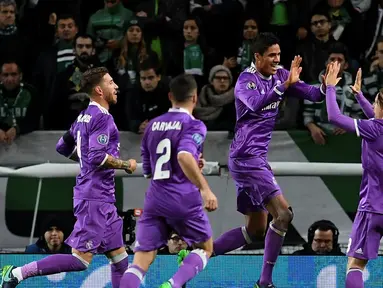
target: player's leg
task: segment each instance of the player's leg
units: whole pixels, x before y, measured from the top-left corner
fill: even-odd
[[[183,239],[187,243],[190,248],[192,246],[196,248],[193,250],[186,256],[178,270],[168,281],[160,286],[162,288],[181,288],[186,283],[193,278],[206,267],[207,263],[213,252],[212,230],[206,213],[201,208],[201,212],[197,215],[186,220],[172,221],[167,220],[169,224]]]
[[[252,200],[249,196],[247,191],[250,189],[237,188],[237,211],[245,215],[246,225],[227,231],[214,241],[214,251],[213,256],[218,256],[237,249],[247,244],[250,244],[257,240],[259,241],[264,239],[264,237],[267,225],[267,220],[268,212],[258,205],[253,204]]]
[[[16,287],[22,281],[28,278],[38,276],[49,275],[64,272],[73,272],[86,270],[90,263],[94,254],[101,243],[100,231],[104,231],[105,221],[103,217],[97,213],[97,202],[86,201],[80,200],[75,203],[74,211],[77,219],[74,229],[69,237],[65,242],[72,247],[72,255],[64,254],[60,254],[52,255],[38,261],[34,261],[21,267],[17,267],[10,265],[3,267],[2,272],[2,282],[1,287],[8,287],[6,288]]]
[[[135,253],[133,262],[125,272],[121,280],[120,285],[121,288],[138,288],[145,275],[156,256],[156,251],[167,244],[168,236],[170,232],[169,228],[163,218],[148,214],[148,213],[144,208],[144,212],[138,220],[136,231],[136,240],[134,249]]]
[[[358,211],[354,220],[347,250],[348,260],[346,282],[346,288],[360,288],[364,287],[363,278],[363,272],[368,260],[377,259],[381,236],[382,238],[383,215],[361,211]]]
[[[117,288],[120,286],[120,282],[129,264],[128,259],[128,255],[124,246],[123,235],[123,222],[122,218],[118,216],[117,210],[114,204],[110,203],[108,207],[104,207],[104,212],[107,216],[106,227],[103,240],[98,250],[99,253],[104,253],[109,260],[111,267],[111,279],[113,288]]]
[[[260,279],[257,283],[258,287],[274,287],[272,283],[272,272],[283,244],[284,238],[288,228],[289,224],[293,218],[293,213],[291,208],[286,200],[279,190],[277,190],[270,194],[269,197],[270,200],[266,199],[266,207],[269,212],[273,217],[273,221],[269,223],[269,228],[266,233],[264,257],[261,275]]]

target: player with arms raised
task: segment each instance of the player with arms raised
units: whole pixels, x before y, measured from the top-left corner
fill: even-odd
[[[340,79],[338,77],[340,66],[339,62],[331,63],[328,75],[326,79],[327,90],[326,95],[326,104],[329,121],[338,127],[353,133],[362,138],[362,162],[363,172],[360,190],[360,199],[357,213],[354,220],[351,234],[347,251],[348,259],[346,282],[345,288],[360,288],[364,287],[363,276],[363,271],[367,264],[368,260],[377,258],[379,249],[380,241],[383,235],[383,142],[383,89],[378,93],[375,99],[373,106],[366,100],[361,92],[361,69],[359,69],[354,86],[351,87],[357,100],[366,116],[371,119],[367,120],[353,119],[342,114],[339,109],[336,99],[336,85]]]
[[[146,129],[141,146],[143,166],[143,171],[146,177],[151,177],[150,185],[146,193],[143,214],[138,221],[133,265],[128,268],[121,282],[121,288],[138,288],[150,265],[154,260],[158,249],[166,245],[169,234],[172,230],[176,231],[189,246],[194,245],[197,249],[193,250],[184,260],[182,265],[174,276],[167,282],[161,285],[162,288],[178,288],[191,279],[200,271],[204,269],[213,250],[212,231],[204,207],[209,211],[217,210],[217,200],[200,170],[198,162],[206,135],[206,126],[191,115],[197,101],[197,85],[192,75],[179,75],[170,82],[170,99],[172,103],[172,107],[169,112],[150,121]]]
[[[59,141],[56,148],[59,153],[80,163],[80,173],[77,177],[74,189],[74,213],[77,219],[74,229],[66,242],[72,249],[72,255],[53,255],[38,261],[32,262],[21,267],[5,266],[2,271],[2,288],[15,288],[21,281],[31,277],[54,274],[62,272],[70,272],[86,270],[92,259],[93,253],[103,253],[110,259],[112,274],[112,288],[118,288],[122,277],[128,265],[128,256],[125,249],[122,234],[122,219],[118,216],[115,204],[114,181],[115,169],[123,169],[131,174],[136,168],[136,160],[123,161],[119,159],[119,133],[112,117],[109,113],[109,105],[117,102],[117,87],[106,68],[101,67],[88,70],[83,74],[82,87],[84,91],[90,95],[91,101],[87,109],[81,112],[76,121],[72,124],[71,128]]]
[[[264,258],[261,276],[255,287],[275,287],[272,283],[272,271],[281,249],[288,226],[293,218],[293,212],[276,182],[267,160],[268,147],[278,112],[280,103],[284,98],[285,92],[289,95],[311,100],[315,102],[323,100],[324,96],[323,89],[305,84],[299,78],[301,71],[300,64],[302,59],[298,55],[292,62],[290,72],[279,66],[281,52],[278,39],[272,33],[261,33],[253,46],[255,62],[240,75],[235,87],[235,98],[237,117],[235,136],[231,145],[228,166],[237,188],[237,210],[245,216],[246,226],[230,230],[219,237],[214,243],[214,255],[220,255],[238,248],[257,239],[263,239],[267,225],[268,211],[273,217],[266,235]]]

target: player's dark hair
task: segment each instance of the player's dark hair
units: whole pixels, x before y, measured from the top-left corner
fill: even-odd
[[[73,42],[74,49],[75,47],[76,49],[77,41],[80,38],[87,39],[91,39],[92,45],[93,48],[94,46],[95,41],[93,37],[93,36],[89,35],[91,34],[82,33],[78,33],[75,38]]]
[[[187,74],[182,74],[172,79],[169,85],[170,87],[170,91],[174,97],[175,101],[181,103],[186,102],[193,96],[193,92],[197,89],[197,84],[195,80],[193,75]]]
[[[345,60],[347,63],[349,59],[349,55],[347,47],[342,43],[340,42],[334,42],[334,43],[330,45],[328,52],[329,57],[332,54],[340,54],[344,55]]]
[[[81,87],[82,91],[88,94],[91,94],[94,88],[99,85],[105,75],[109,73],[107,68],[103,67],[98,67],[86,70],[82,76],[81,83]]]
[[[272,46],[278,44],[278,46],[280,42],[277,36],[276,37],[273,33],[267,32],[262,32],[264,33],[260,33],[256,40],[253,44],[252,47],[252,51],[253,55],[256,53],[258,53],[262,55],[266,52],[268,48]]]

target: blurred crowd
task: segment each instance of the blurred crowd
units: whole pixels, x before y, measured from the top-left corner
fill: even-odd
[[[319,85],[326,63],[338,60],[341,64],[341,80],[337,87],[337,99],[342,113],[358,118],[363,117],[359,106],[352,95],[349,85],[353,84],[357,68],[363,67],[363,89],[366,96],[372,101],[383,83],[383,0],[160,0],[0,0],[0,142],[12,143],[18,135],[37,130],[66,130],[77,117],[78,113],[88,105],[89,97],[81,91],[80,84],[82,73],[90,67],[106,66],[119,87],[118,103],[110,109],[120,130],[142,133],[149,120],[167,111],[170,105],[168,98],[169,80],[180,73],[188,73],[195,76],[199,90],[199,100],[194,115],[205,123],[209,130],[233,132],[235,124],[235,113],[233,87],[240,72],[252,62],[251,46],[260,32],[272,32],[279,36],[282,50],[281,65],[288,69],[294,54],[303,56],[301,81]],[[331,134],[338,135],[346,132],[327,122],[325,102],[317,103],[290,98],[281,103],[281,110],[276,129],[307,129],[315,143],[325,145],[325,135]]]

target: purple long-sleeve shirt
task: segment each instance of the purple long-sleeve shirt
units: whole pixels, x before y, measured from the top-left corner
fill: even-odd
[[[285,92],[290,96],[302,98],[315,102],[322,101],[325,96],[322,85],[320,88],[308,85],[301,81],[293,85],[286,90],[283,83],[288,79],[289,71],[282,69],[278,69],[276,74],[268,77],[266,77],[259,73],[253,65],[241,73],[235,86],[235,101],[237,116],[237,121],[235,129],[235,136],[230,148],[230,158],[235,158],[250,159],[256,157],[266,158],[269,144],[279,110],[279,104],[284,98]]]
[[[368,120],[354,119],[341,114],[340,110],[336,101],[336,90],[334,86],[328,86],[326,90],[326,102],[328,117],[330,122],[339,127],[344,129],[349,132],[355,132],[357,136],[362,138],[362,162],[363,172],[360,190],[360,200],[358,208],[359,211],[365,211],[383,214],[383,120],[372,118]],[[366,107],[365,113],[369,115],[373,114],[371,104],[364,103]]]
[[[106,160],[108,155],[119,158],[119,150],[120,146],[119,139],[119,133],[112,116],[107,110],[95,102],[91,102],[86,110],[82,111],[69,130],[69,136],[74,140],[71,144],[70,141],[65,141],[64,137],[60,138],[56,146],[56,150],[61,154],[68,157],[76,150],[80,166],[80,173],[76,179],[76,184],[74,188],[74,199],[91,200],[111,203],[115,202],[115,184],[114,179],[115,173],[114,169],[108,169],[101,167]]]

